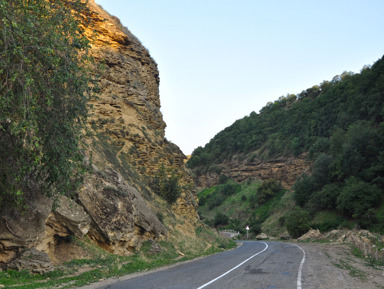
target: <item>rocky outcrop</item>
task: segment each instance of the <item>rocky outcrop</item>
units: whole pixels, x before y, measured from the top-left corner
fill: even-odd
[[[92,101],[93,108],[89,116],[88,149],[84,154],[94,170],[87,174],[83,188],[70,199],[63,197],[55,201],[37,195],[27,201],[26,211],[19,213],[11,208],[0,212],[0,267],[10,264],[17,269],[25,268],[34,271],[33,266],[37,266],[39,273],[51,268],[47,258],[57,264],[63,261],[68,261],[69,256],[58,257],[59,252],[71,251],[67,239],[75,237],[80,239],[86,235],[96,244],[113,253],[126,255],[147,240],[153,242],[172,236],[173,232],[185,230],[176,226],[167,228],[160,222],[158,214],[165,215],[183,220],[184,227],[191,231],[198,220],[196,208],[197,204],[193,180],[184,164],[185,157],[178,147],[165,139],[165,125],[160,109],[159,86],[159,74],[156,63],[136,37],[123,27],[118,19],[110,15],[92,1],[89,1],[90,10],[82,15],[92,27],[83,26],[86,34],[92,41],[92,53],[96,61],[95,72],[98,76],[98,85],[100,92],[98,98]],[[181,195],[171,208],[152,191],[149,184],[161,165],[180,176]],[[25,261],[25,257],[37,261],[28,265]]]
[[[198,177],[196,181],[199,187],[211,187],[218,184],[221,173],[241,183],[249,179],[256,179],[264,181],[264,180],[273,179],[280,181],[281,185],[286,188],[290,188],[302,173],[309,172],[310,166],[310,162],[306,160],[306,155],[302,155],[296,158],[292,157],[269,160],[260,160],[255,158],[254,160],[250,161],[245,158],[245,160],[241,159],[235,159],[231,161],[227,161],[221,164],[217,165],[217,169],[212,172],[208,172]]]
[[[166,231],[163,225],[145,202],[143,198],[137,190],[125,182],[121,175],[112,169],[107,169],[105,177],[90,176],[84,188],[79,194],[79,200],[85,209],[92,218],[92,223],[91,230],[89,234],[99,245],[114,253],[124,255],[129,254],[133,249],[138,247],[143,240],[154,239],[165,235]]]
[[[19,270],[27,270],[33,273],[43,274],[45,273],[52,272],[54,269],[53,265],[49,257],[46,253],[39,251],[34,248],[32,248],[22,252],[19,256],[10,262],[7,266],[8,269]]]
[[[37,246],[43,242],[46,232],[46,221],[50,213],[52,205],[52,201],[46,198],[40,196],[36,196],[35,200],[28,203],[28,205],[23,212],[18,211],[11,208],[3,208],[0,214],[0,267],[3,267],[7,263],[18,256],[21,253],[27,249]]]

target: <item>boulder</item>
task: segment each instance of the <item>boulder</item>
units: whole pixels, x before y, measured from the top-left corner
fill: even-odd
[[[257,241],[258,240],[265,240],[270,238],[264,233],[262,233],[256,236]]]
[[[320,236],[321,234],[321,233],[317,228],[316,230],[312,229],[306,233],[297,239],[299,240],[297,241],[301,241],[312,240]]]
[[[50,272],[54,270],[53,265],[49,257],[46,253],[39,251],[34,248],[32,248],[24,251],[9,263],[7,265],[7,269],[11,269],[19,271],[24,270],[34,273],[42,274]]]
[[[33,199],[26,199],[26,211],[20,211],[19,209],[11,207],[3,208],[0,213],[0,264],[5,264],[16,257],[18,254],[26,249],[36,246],[45,238],[46,221],[51,209],[52,201],[40,195],[36,194]]]
[[[51,213],[47,221],[47,225],[51,227],[55,231],[57,235],[62,236],[72,235],[80,239],[86,234],[87,234],[90,228],[91,219],[88,214],[84,210],[84,208],[79,205],[74,201],[66,197],[61,197],[58,202],[58,208]]]

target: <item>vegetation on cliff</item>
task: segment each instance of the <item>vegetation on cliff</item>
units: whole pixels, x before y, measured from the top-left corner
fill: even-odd
[[[197,176],[213,168],[225,160],[230,161],[233,156],[241,156],[245,159],[252,157],[267,160],[283,156],[297,156],[305,152],[313,163],[310,174],[301,176],[293,186],[295,203],[304,209],[312,218],[326,209],[333,217],[312,225],[325,231],[340,226],[351,226],[355,225],[384,233],[384,177],[384,84],[384,57],[370,67],[364,67],[359,74],[345,73],[304,91],[297,95],[290,94],[266,105],[258,114],[253,112],[216,135],[204,148],[200,147],[195,150],[187,165],[195,171]],[[304,215],[302,209],[296,209],[301,214],[287,214],[287,223],[294,223],[296,217]],[[281,223],[285,222],[283,217]]]
[[[89,41],[84,35],[76,16],[87,7],[79,1],[8,1],[0,0],[0,7],[0,160],[0,206],[13,205],[22,205],[23,196],[42,192],[47,195],[64,194],[74,192],[81,178],[83,168],[83,158],[79,147],[86,117],[89,109],[87,103],[92,93],[89,85],[92,80],[88,69],[90,60],[89,53]]]

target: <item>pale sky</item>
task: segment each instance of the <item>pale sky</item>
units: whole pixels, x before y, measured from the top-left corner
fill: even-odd
[[[118,17],[121,21],[146,47],[158,65],[160,76],[160,92],[161,110],[167,125],[166,138],[180,147],[185,154],[191,154],[196,147],[203,146],[219,132],[236,120],[248,115],[253,111],[257,112],[269,102],[289,93],[296,94],[346,71],[359,72],[364,65],[371,65],[384,55],[384,0],[177,0],[95,0],[109,13]]]

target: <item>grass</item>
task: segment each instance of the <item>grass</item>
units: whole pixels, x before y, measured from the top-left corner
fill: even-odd
[[[364,280],[367,278],[366,274],[362,271],[354,267],[346,261],[342,259],[340,259],[338,263],[334,262],[332,262],[332,264],[341,269],[345,269],[345,270],[349,271],[350,276],[360,278],[358,279]]]
[[[88,259],[76,259],[62,265],[54,271],[43,275],[33,274],[26,271],[14,271],[12,270],[0,272],[0,285],[4,285],[4,288],[32,289],[35,288],[70,288],[83,286],[92,283],[108,278],[144,271],[211,254],[235,247],[235,242],[220,236],[211,229],[203,227],[199,227],[196,231],[197,239],[192,243],[186,239],[179,238],[181,241],[175,245],[169,241],[159,241],[157,248],[161,248],[161,252],[153,253],[152,248],[153,241],[144,242],[141,248],[136,252],[130,256],[119,256],[111,254],[94,245],[91,241],[86,239],[75,241],[78,245],[85,249],[92,257]],[[179,250],[182,250],[183,254],[179,254]],[[207,246],[208,242],[212,245]]]
[[[378,254],[373,254],[375,253],[380,253],[379,252],[380,248],[379,246],[376,251],[372,250],[374,253],[372,253],[371,251],[369,255],[366,251],[366,253],[363,252],[363,250],[355,246],[352,246],[351,251],[352,255],[359,258],[364,260],[366,263],[366,265],[371,267],[376,268],[384,267],[384,258]],[[383,241],[381,245],[383,246]],[[384,254],[380,254],[383,255],[384,255]]]

